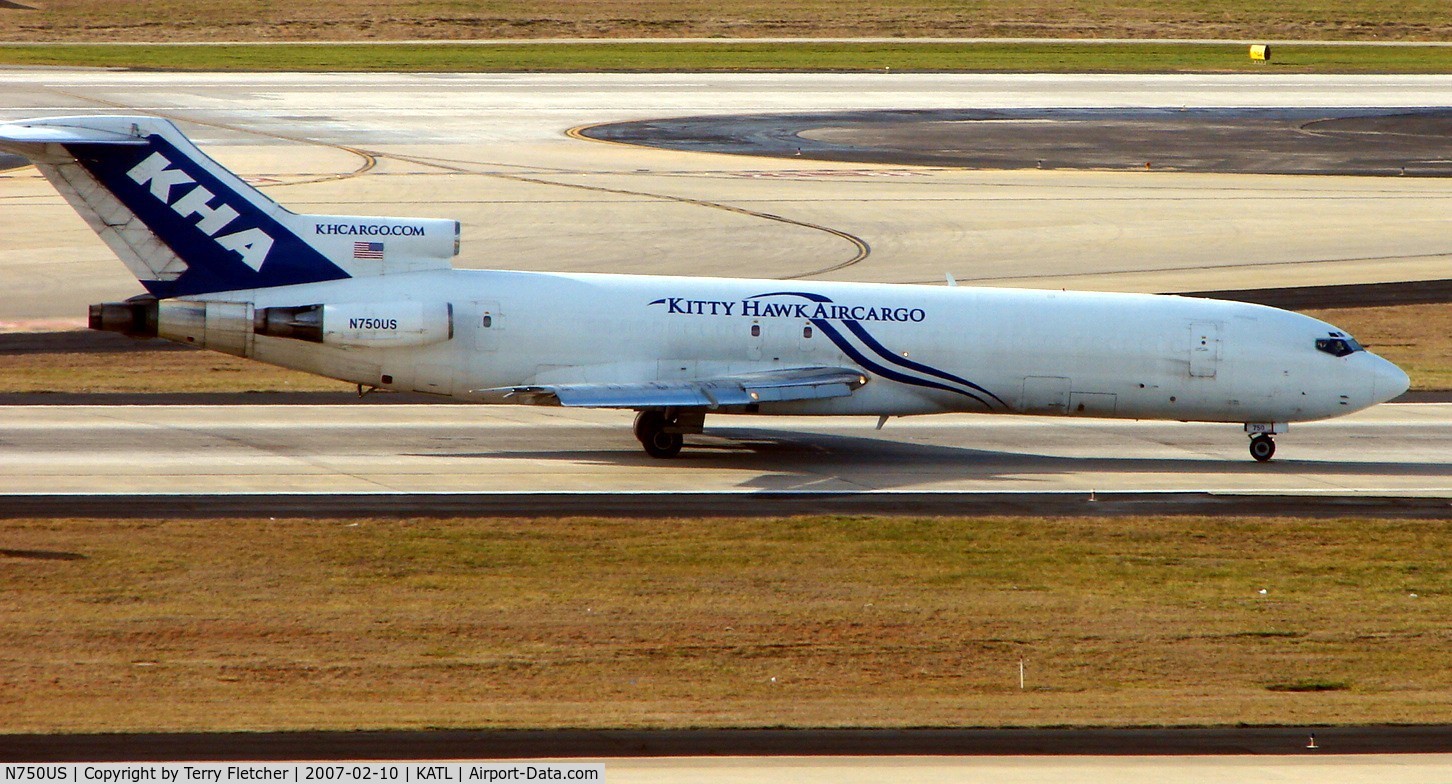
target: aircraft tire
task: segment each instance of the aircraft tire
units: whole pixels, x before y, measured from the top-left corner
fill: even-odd
[[[673,434],[658,432],[651,439],[642,441],[644,449],[648,455],[657,458],[671,458],[677,456],[683,448],[683,436],[679,434]]]
[[[683,446],[683,436],[678,433],[666,433],[667,419],[661,411],[641,411],[636,418],[634,426],[634,433],[648,455],[657,458],[672,458],[679,454]]]
[[[662,430],[665,424],[664,414],[660,411],[648,410],[639,411],[634,421],[633,430],[635,437],[643,444],[647,443],[650,433]]]
[[[1274,440],[1270,436],[1264,435],[1259,435],[1252,438],[1249,447],[1251,456],[1258,462],[1267,462],[1273,457],[1276,448]]]

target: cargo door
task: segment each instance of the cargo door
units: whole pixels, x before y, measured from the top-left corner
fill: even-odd
[[[1109,417],[1115,414],[1117,406],[1117,395],[1113,393],[1081,392],[1072,392],[1070,396],[1069,414],[1078,416],[1101,417]]]
[[[1030,414],[1062,415],[1066,413],[1069,403],[1070,379],[1066,377],[1026,377],[1023,382],[1020,407],[1023,413]]]
[[[442,395],[453,395],[455,386],[455,371],[454,366],[440,363],[420,363],[417,368],[411,387],[414,391]]]

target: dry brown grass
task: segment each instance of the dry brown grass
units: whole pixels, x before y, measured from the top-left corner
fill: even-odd
[[[354,387],[343,382],[214,352],[177,347],[158,341],[134,342],[127,350],[7,353],[0,347],[0,393],[214,393],[300,391],[346,392]]]
[[[796,518],[768,520],[416,520],[12,521],[0,523],[0,731],[40,731],[404,727],[596,727],[1452,722],[1452,521],[1205,519],[954,519]],[[1027,660],[1028,690],[1017,688],[1019,658]],[[1341,689],[1323,692],[1284,691],[1308,684]]]
[[[674,36],[976,36],[1225,37],[1392,40],[1444,40],[1452,35],[1452,8],[1443,0],[1284,0],[1278,3],[1232,0],[984,0],[968,3],[949,0],[879,0],[846,4],[827,0],[728,0],[387,0],[280,0],[261,4],[211,0],[45,0],[41,11],[0,11],[0,40],[133,41],[412,39]]]
[[[1452,303],[1371,308],[1360,308],[1306,311],[1309,315],[1339,326],[1354,335],[1371,350],[1398,364],[1412,377],[1412,390],[1452,390]]]

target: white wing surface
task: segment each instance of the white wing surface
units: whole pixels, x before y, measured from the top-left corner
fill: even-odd
[[[867,382],[867,377],[857,369],[830,367],[806,367],[775,370],[691,380],[626,383],[567,383],[474,390],[471,394],[520,404],[577,407],[639,409],[650,408],[694,408],[717,409],[721,407],[840,397],[848,396]]]

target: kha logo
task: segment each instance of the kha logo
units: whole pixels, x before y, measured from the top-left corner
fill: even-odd
[[[172,162],[160,152],[154,152],[128,172],[128,177],[138,185],[148,186],[151,196],[170,206],[182,218],[197,217],[193,225],[224,248],[238,253],[244,263],[259,272],[273,245],[273,238],[259,228],[251,228],[229,234],[218,235],[239,216],[239,211],[224,203],[212,205],[216,195],[200,184],[172,200],[172,188],[197,183],[194,178],[181,169],[172,168]]]

